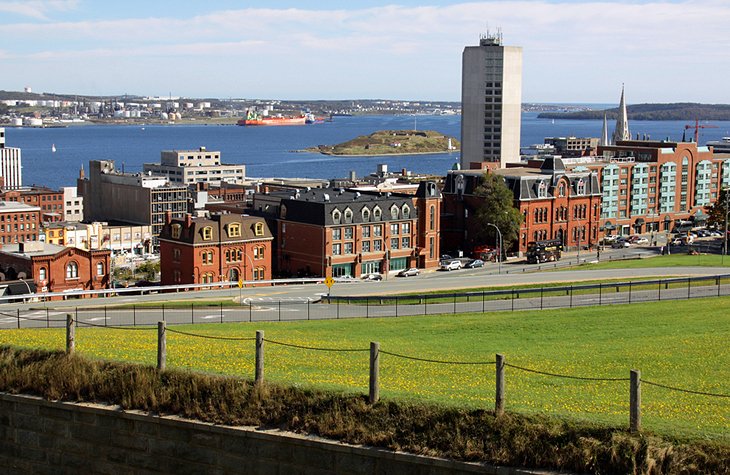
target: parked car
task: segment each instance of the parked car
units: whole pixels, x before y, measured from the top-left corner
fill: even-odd
[[[441,256],[441,260],[449,260],[453,259],[452,255],[444,254],[442,255]]]
[[[627,248],[631,247],[631,244],[626,240],[616,240],[616,241],[612,243],[612,248]]]
[[[465,267],[468,268],[476,268],[483,267],[484,265],[484,261],[480,259],[474,259],[467,263]]]
[[[421,271],[417,268],[407,268],[409,269],[404,269],[400,271],[397,275],[397,276],[401,277],[418,276],[420,272]]]
[[[362,280],[371,281],[381,281],[382,279],[382,275],[378,273],[370,273],[362,276]]]
[[[450,261],[442,261],[440,267],[441,270],[449,271],[454,270],[458,270],[462,268],[462,266],[461,261],[457,260],[452,260]]]
[[[638,237],[633,243],[638,245],[639,244],[649,244],[649,240],[647,238],[643,237]]]
[[[335,276],[335,280],[338,282],[353,282],[357,280],[353,276],[349,275],[342,275],[344,276],[336,277]]]

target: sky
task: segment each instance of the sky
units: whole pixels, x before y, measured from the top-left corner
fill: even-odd
[[[328,1],[162,0],[0,0],[0,90],[21,90],[28,85],[35,92],[75,93],[89,95],[132,95],[278,99],[382,99],[459,101],[461,96],[461,57],[464,46],[477,45],[481,33],[501,31],[504,45],[523,47],[523,102],[617,103],[624,83],[628,103],[659,102],[730,103],[730,0],[600,1],[550,0],[494,1],[481,2],[410,0],[373,1],[357,0]]]

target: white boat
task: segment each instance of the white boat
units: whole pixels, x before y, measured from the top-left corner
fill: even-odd
[[[715,153],[730,153],[730,137],[722,137],[721,140],[715,141],[709,141],[705,144],[708,146],[712,146]]]
[[[55,144],[52,144],[51,150],[52,152],[56,152],[56,149]]]

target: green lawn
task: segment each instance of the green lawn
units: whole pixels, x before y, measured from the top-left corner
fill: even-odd
[[[659,256],[648,258],[607,261],[603,261],[594,264],[592,263],[581,264],[578,268],[587,270],[602,269],[621,269],[650,268],[677,267],[699,266],[704,267],[730,267],[730,256],[724,256],[711,254],[689,255],[685,249],[682,253],[676,252],[670,255]]]
[[[541,311],[397,318],[271,323],[218,324],[169,327],[174,330],[224,337],[253,337],[256,330],[264,330],[267,339],[306,346],[363,350],[358,352],[323,352],[266,343],[266,377],[271,381],[367,394],[369,342],[378,341],[384,351],[430,359],[464,362],[492,362],[497,352],[505,355],[508,363],[551,373],[604,378],[628,378],[630,369],[641,370],[643,379],[657,383],[711,393],[730,394],[730,297],[712,299]],[[541,375],[508,368],[506,372],[506,409],[526,413],[541,413],[624,426],[628,423],[629,382],[580,381]],[[408,360],[385,354],[381,356],[381,395],[385,398],[413,399],[449,405],[492,408],[494,403],[494,365],[448,365]],[[730,398],[694,395],[643,384],[643,427],[662,434],[730,440]],[[252,377],[254,362],[254,341],[228,341],[196,338],[169,332],[167,341],[168,367]],[[155,364],[156,334],[154,330],[119,330],[80,327],[77,334],[77,351],[89,357]],[[0,344],[59,349],[64,347],[64,334],[62,329],[2,330]]]

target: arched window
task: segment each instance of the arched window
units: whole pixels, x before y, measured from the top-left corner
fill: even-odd
[[[70,262],[66,267],[66,278],[69,279],[74,279],[78,278],[78,267],[77,263],[73,262]]]
[[[380,221],[382,212],[379,206],[376,206],[373,211],[373,219],[376,221]]]
[[[255,235],[258,236],[263,236],[264,234],[264,224],[261,222],[257,222],[255,225]]]
[[[370,212],[369,208],[365,207],[364,207],[361,212],[363,222],[369,222],[370,220]]]
[[[102,262],[98,262],[96,265],[96,270],[97,276],[103,276],[104,274],[104,265]]]
[[[39,280],[41,281],[46,280],[47,276],[47,272],[46,268],[42,267],[39,270]]]
[[[179,224],[172,224],[171,227],[171,237],[174,239],[178,239],[180,238],[181,230],[182,226]]]
[[[559,185],[558,192],[558,196],[560,197],[564,197],[565,195],[565,185],[562,181]]]
[[[240,223],[232,223],[227,226],[228,237],[240,237],[241,235],[241,227]]]
[[[348,224],[352,223],[353,213],[352,211],[349,207],[345,209],[344,214],[344,222]]]
[[[239,273],[238,269],[234,268],[231,268],[228,273],[229,281],[233,282],[237,282],[239,279]]]
[[[540,181],[537,185],[537,194],[538,198],[545,198],[547,195],[547,186],[545,182],[546,181]]]
[[[435,228],[435,206],[431,205],[433,206],[430,206],[429,215],[429,230],[433,231]]]
[[[404,204],[401,210],[401,214],[403,219],[410,219],[410,207],[406,204]]]
[[[334,224],[341,224],[341,217],[342,215],[340,211],[336,209],[332,211],[332,219]]]
[[[576,190],[578,195],[585,195],[585,180],[582,178],[580,178],[577,183],[576,188]]]

